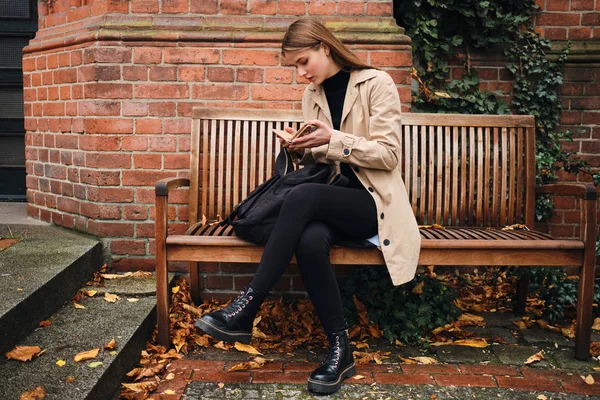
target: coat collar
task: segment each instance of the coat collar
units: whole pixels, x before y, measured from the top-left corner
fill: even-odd
[[[357,85],[375,77],[378,71],[374,69],[364,69],[362,70],[355,70],[351,71],[342,113],[342,117],[340,127],[341,128],[355,101],[358,95]],[[320,107],[323,111],[325,116],[329,121],[330,125],[332,125],[332,121],[330,111],[322,85],[315,85],[314,83],[310,83],[307,88],[310,92],[310,96],[316,106]]]

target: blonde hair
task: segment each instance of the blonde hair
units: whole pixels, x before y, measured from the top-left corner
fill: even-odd
[[[284,36],[281,47],[283,55],[287,52],[309,49],[317,50],[321,45],[325,45],[329,47],[332,58],[334,62],[345,70],[368,69],[373,67],[363,62],[354,54],[328,29],[320,22],[314,19],[308,18],[298,20],[291,24]]]

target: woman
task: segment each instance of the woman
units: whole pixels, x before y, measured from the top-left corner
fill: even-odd
[[[389,75],[362,62],[353,54],[321,23],[312,19],[301,19],[291,25],[283,38],[282,53],[288,63],[297,67],[297,75],[311,81],[304,93],[302,105],[304,120],[317,127],[316,131],[296,139],[290,144],[284,143],[301,164],[320,162],[329,164],[349,180],[345,187],[320,184],[301,184],[287,194],[273,231],[266,245],[256,274],[247,289],[224,309],[202,316],[196,323],[197,327],[220,340],[250,342],[253,320],[264,298],[279,280],[294,254],[307,291],[328,337],[329,351],[324,363],[309,375],[308,390],[319,393],[333,393],[341,387],[343,379],[353,376],[356,370],[343,315],[340,292],[329,258],[330,246],[342,240],[363,240],[377,236],[382,240],[380,248],[394,284],[399,285],[414,278],[420,247],[420,238],[416,221],[409,202],[399,169],[401,118],[399,97],[395,84]]]

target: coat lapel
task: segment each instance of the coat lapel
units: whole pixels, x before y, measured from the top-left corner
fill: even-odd
[[[330,126],[333,126],[332,121],[331,115],[327,100],[322,86],[313,86],[311,96],[315,107],[319,107],[323,112],[324,115],[329,123]],[[318,110],[315,117],[315,119],[318,114]]]
[[[359,84],[376,76],[376,70],[368,69],[364,70],[355,70],[351,72],[350,78],[344,103],[340,125],[340,128],[344,126],[345,120],[349,114],[357,98],[359,93],[358,86]]]

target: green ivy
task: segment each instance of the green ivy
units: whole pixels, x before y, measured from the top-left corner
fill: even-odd
[[[471,65],[471,52],[484,49],[488,54],[504,54],[507,61],[506,68],[513,76],[512,101],[510,111],[517,114],[530,114],[536,117],[537,184],[554,182],[560,169],[575,174],[582,173],[591,174],[589,165],[574,154],[561,149],[561,141],[572,140],[572,132],[556,132],[562,110],[559,95],[559,89],[562,82],[562,70],[569,52],[569,43],[565,46],[557,61],[550,61],[547,56],[551,43],[534,31],[531,22],[531,14],[538,8],[534,0],[414,0],[394,2],[399,25],[405,27],[413,42],[414,75],[420,84],[420,90],[414,94],[413,109],[418,112],[433,112],[477,114],[505,114],[509,109],[500,97],[501,93],[480,90],[477,72]],[[552,203],[548,198],[540,197],[535,205],[538,219],[550,217],[553,213]],[[461,79],[449,79],[449,61],[463,61],[464,70]],[[592,175],[595,183],[600,185],[600,171]]]
[[[553,322],[565,320],[567,312],[573,311],[577,303],[578,283],[578,278],[569,278],[562,268],[545,267],[543,268],[515,268],[512,273],[519,279],[525,278],[529,280],[528,294],[539,298],[544,301],[544,305],[541,317],[552,323]],[[598,312],[598,304],[600,304],[600,284],[596,283],[594,287],[594,295],[593,299],[594,309],[594,315]]]
[[[418,275],[410,282],[400,286],[393,286],[386,268],[357,267],[350,270],[340,287],[342,295],[346,320],[351,326],[357,322],[356,309],[353,300],[354,294],[366,307],[369,319],[382,329],[386,338],[391,342],[398,339],[404,343],[419,343],[429,334],[431,330],[455,320],[463,312],[454,305],[457,294],[454,290],[425,275]],[[413,294],[413,289],[422,282],[422,289]]]

